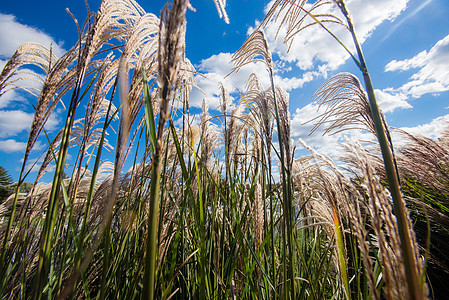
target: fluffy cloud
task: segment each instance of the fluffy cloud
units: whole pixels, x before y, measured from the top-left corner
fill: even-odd
[[[33,119],[34,114],[25,112],[18,110],[11,110],[7,111],[0,111],[0,138],[4,138],[14,136],[21,132],[25,130],[29,130]]]
[[[429,138],[435,139],[441,136],[442,132],[449,126],[449,114],[448,114],[441,116],[434,119],[428,123],[419,125],[414,127],[401,127],[400,129],[412,134],[416,134],[428,137]]]
[[[9,139],[7,140],[0,140],[0,151],[9,153],[14,152],[24,151],[26,147],[26,142],[17,142],[17,141],[13,139]]]
[[[426,62],[428,55],[427,51],[423,51],[411,59],[407,59],[400,61],[394,60],[387,64],[385,68],[385,72],[392,71],[403,71],[424,66]]]
[[[18,93],[17,91],[12,90],[7,92],[0,97],[0,108],[5,108],[9,106],[13,102],[26,102],[26,98]]]
[[[0,12],[0,56],[7,58],[9,58],[21,44],[31,41],[37,42],[48,48],[52,45],[53,52],[59,57],[65,52],[61,43],[56,43],[52,37],[38,29],[19,23],[13,15],[1,14]]]
[[[34,113],[27,113],[23,111],[19,110],[0,110],[0,138],[5,138],[15,136],[20,133],[24,131],[28,131],[32,123],[34,117]],[[45,124],[45,128],[50,131],[55,130],[58,126],[60,119],[57,112],[54,112],[49,118]]]
[[[389,89],[380,90],[376,89],[375,92],[377,101],[380,108],[384,113],[392,112],[396,109],[399,108],[407,109],[412,107],[407,101],[408,97],[404,94],[399,92],[395,92],[393,89],[389,88]]]
[[[219,106],[219,97],[218,99],[219,92],[218,83],[221,82],[228,88],[235,89],[229,77],[225,79],[225,76],[230,73],[233,67],[231,60],[232,53],[219,53],[201,61],[201,63],[196,67],[198,71],[202,73],[202,75],[197,75],[195,79],[197,84],[201,90],[193,89],[190,95],[190,105],[196,107],[201,107],[203,98],[208,98],[210,109],[217,109]]]
[[[17,152],[21,152],[25,151],[27,142],[19,142],[13,139],[8,139],[6,140],[0,140],[0,151],[8,153]],[[43,144],[39,141],[37,141],[34,145],[32,150],[39,150],[43,149]]]
[[[328,33],[318,26],[312,26],[301,32],[295,37],[291,45],[290,49],[282,42],[286,32],[286,26],[282,26],[279,30],[280,22],[283,19],[281,15],[277,21],[271,21],[265,30],[268,40],[273,52],[277,54],[282,60],[293,62],[299,67],[304,70],[308,70],[318,66],[323,72],[336,69],[344,63],[350,56]],[[387,0],[373,0],[369,1],[361,0],[354,0],[347,3],[349,12],[351,12],[360,43],[363,43],[374,31],[379,25],[386,21],[393,21],[406,7],[408,0],[399,0],[395,1]],[[350,49],[352,49],[352,39],[348,31],[340,25],[326,23],[327,28],[337,36]],[[335,7],[323,6],[320,10],[316,10],[315,13],[332,14],[343,18],[340,12]],[[266,13],[274,2],[272,1],[265,8]]]
[[[39,78],[39,74],[35,73],[33,70],[22,68],[21,70],[27,73],[27,76],[16,75],[12,76],[9,80],[10,82],[14,81],[14,85],[21,88],[25,88],[28,90],[32,90],[34,94],[41,90],[43,83],[37,80]],[[31,95],[26,92],[22,90],[16,89],[12,90],[8,90],[11,86],[5,88],[4,93],[0,97],[0,108],[5,108],[10,107],[16,102],[26,103],[27,101],[26,96]],[[0,60],[0,70],[2,70],[7,61]]]
[[[301,87],[306,83],[321,77],[327,77],[328,70],[334,70],[346,62],[349,56],[328,33],[318,26],[313,26],[302,32],[294,39],[290,49],[283,42],[286,30],[285,26],[279,27],[279,22],[271,21],[265,30],[266,37],[275,58],[275,83],[279,85],[288,91]],[[265,65],[259,62],[247,65],[238,72],[226,77],[233,69],[232,53],[219,53],[201,61],[197,69],[205,75],[196,77],[198,86],[205,92],[194,90],[191,95],[191,106],[201,107],[202,99],[208,98],[212,110],[219,106],[219,95],[218,82],[222,82],[230,93],[245,90],[245,81],[251,73],[257,73],[262,84],[267,88],[270,84]],[[367,39],[380,24],[387,20],[392,21],[406,8],[407,0],[392,1],[388,0],[373,0],[368,2],[361,0],[348,1],[348,8],[352,13],[359,38],[361,43]],[[345,28],[339,25],[331,24],[328,28],[337,35],[346,45],[352,45],[352,38]],[[300,77],[284,77],[285,70],[291,70],[291,65],[295,65],[304,71]],[[342,15],[335,7],[325,6],[320,13],[332,13],[336,15]],[[273,0],[265,8],[266,13],[273,3]],[[248,33],[249,35],[254,28],[249,28]],[[259,26],[257,20],[255,26]]]
[[[253,73],[258,74],[260,81],[265,88],[270,87],[270,82],[266,66],[261,62],[257,62],[244,66],[237,72],[231,73],[234,67],[231,53],[219,53],[201,61],[196,69],[204,75],[196,75],[196,81],[201,90],[194,89],[190,96],[190,106],[201,107],[203,98],[208,98],[210,109],[217,109],[219,106],[219,96],[220,90],[218,85],[220,81],[225,86],[229,93],[244,92],[247,78]],[[276,84],[288,91],[297,88],[319,76],[319,72],[314,72],[310,71],[305,73],[301,78],[293,77],[287,78],[277,74],[274,75],[274,80]]]
[[[300,138],[306,142],[310,146],[314,148],[320,152],[329,152],[328,150],[332,149],[331,145],[336,143],[338,140],[337,136],[325,135],[324,134],[323,126],[319,128],[311,134],[311,131],[316,122],[312,120],[317,117],[322,113],[315,104],[309,104],[304,107],[296,109],[292,116],[291,125],[291,137],[297,146],[299,146],[298,139]]]
[[[312,134],[311,132],[318,120],[315,119],[323,113],[323,108],[319,108],[317,104],[309,104],[301,108],[299,108],[293,113],[291,123],[291,136],[298,149],[303,148],[299,142],[300,138],[309,146],[321,153],[336,158],[342,154],[341,150],[340,143],[344,143],[346,138],[359,141],[369,141],[373,140],[374,136],[372,133],[360,130],[350,130],[344,131],[334,134],[325,134],[325,124],[320,126]]]
[[[57,56],[61,56],[65,51],[62,47],[62,43],[56,43],[52,37],[38,29],[19,23],[13,15],[1,14],[0,12],[0,57],[5,58],[0,60],[0,70],[3,68],[9,58],[21,44],[31,41],[39,43],[48,48],[52,47],[53,53]],[[8,91],[0,97],[0,108],[5,108],[10,106],[13,101],[24,102],[25,98],[21,93],[16,90],[14,91]],[[17,85],[30,88],[40,89],[42,85],[40,82],[27,78],[20,78],[16,83]],[[31,70],[22,69],[26,72],[35,73]],[[16,78],[11,78],[11,80],[18,79]]]
[[[38,29],[19,23],[13,15],[0,14],[0,57],[5,58],[0,60],[0,70],[3,68],[7,60],[21,44],[30,41],[37,42],[47,47],[51,46],[55,55],[60,56],[65,52],[61,44],[56,43],[52,37]],[[29,130],[34,114],[19,110],[14,106],[16,102],[27,102],[25,92],[17,90],[9,90],[0,97],[0,108],[8,110],[0,110],[0,138],[5,138],[17,135],[25,130]],[[40,90],[43,84],[30,78],[13,78],[10,79],[15,81],[16,85],[33,89]],[[24,147],[23,143],[10,140],[2,141],[0,150],[5,151],[17,151]],[[46,128],[50,130],[55,129],[60,120],[55,113],[46,123]],[[23,69],[23,71],[33,75],[34,70]]]
[[[401,71],[415,69],[420,69],[410,77],[410,81],[401,86],[398,91],[412,97],[417,98],[425,94],[443,92],[449,90],[449,35],[448,35],[439,41],[428,51],[423,51],[412,58],[399,61],[394,60],[387,64],[384,71]]]

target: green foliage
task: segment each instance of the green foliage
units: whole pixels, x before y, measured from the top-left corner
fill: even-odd
[[[417,180],[409,177],[403,180],[402,187],[405,196],[409,197],[408,205],[411,213],[411,217],[413,221],[415,233],[420,244],[427,252],[424,252],[428,255],[427,266],[427,274],[432,296],[436,299],[443,299],[449,292],[449,288],[446,283],[449,278],[449,206],[449,197],[445,193],[424,185]]]
[[[312,155],[293,160],[294,151],[291,147],[287,93],[274,84],[272,58],[262,31],[258,34],[253,51],[241,51],[252,60],[257,53],[263,56],[268,67],[271,87],[264,91],[255,75],[250,76],[251,88],[239,99],[242,104],[229,113],[228,94],[221,86],[222,112],[211,117],[204,103],[199,126],[192,124],[188,95],[191,88],[194,69],[185,57],[182,32],[187,1],[174,1],[171,12],[164,10],[163,36],[159,36],[159,21],[151,14],[140,15],[141,9],[135,2],[109,0],[80,30],[81,40],[67,55],[53,63],[41,93],[54,92],[48,99],[59,99],[58,92],[72,92],[65,125],[52,141],[36,120],[30,133],[28,153],[40,132],[44,132],[49,144],[45,162],[55,164],[53,181],[47,186],[25,184],[25,158],[18,186],[20,192],[27,192],[26,198],[18,191],[7,208],[2,205],[0,280],[0,298],[171,299],[357,299],[406,298],[424,287],[424,279],[419,286],[406,282],[401,230],[411,230],[407,220],[397,223],[390,203],[400,201],[402,196],[396,193],[392,199],[381,184],[384,174],[361,146],[348,145],[348,154],[354,156],[353,179],[327,158],[310,149]],[[403,183],[406,195],[422,201],[412,207],[418,239],[424,237],[426,215],[419,205],[425,203],[448,218],[446,195],[419,184],[412,179]],[[371,82],[351,23],[348,18],[360,60],[353,57],[365,76],[372,108],[376,108]],[[106,136],[116,132],[114,164],[105,163]],[[443,227],[432,231],[431,245],[446,248],[447,230]],[[1,167],[2,186],[10,186],[12,181]],[[312,10],[323,3],[318,0],[307,14],[324,27]],[[387,156],[387,177],[397,177]],[[66,160],[72,150],[76,158],[69,169]],[[407,260],[406,267],[421,271],[418,264]],[[85,105],[87,111],[81,120],[77,108]],[[377,114],[376,125],[380,134],[384,125]],[[381,143],[384,151],[391,154],[385,138]],[[121,100],[120,108],[115,110],[112,103]],[[50,80],[57,73],[68,77]],[[131,168],[127,171],[122,170],[126,162]],[[119,125],[113,122],[118,115]]]
[[[13,185],[13,181],[12,178],[6,170],[1,166],[0,167],[0,204],[5,201],[8,196],[12,194],[14,189]]]

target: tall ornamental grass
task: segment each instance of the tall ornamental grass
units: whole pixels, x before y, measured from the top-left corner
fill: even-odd
[[[1,271],[0,298],[204,299],[424,299],[436,289],[427,285],[426,270],[448,262],[443,256],[432,253],[432,242],[444,241],[445,230],[434,230],[436,237],[429,238],[428,222],[447,222],[447,145],[402,133],[414,143],[394,151],[385,117],[377,107],[369,72],[349,14],[343,1],[316,1],[309,5],[304,1],[274,1],[265,18],[233,56],[234,72],[258,59],[266,65],[267,74],[251,74],[236,104],[223,85],[218,86],[221,104],[220,111],[211,111],[205,98],[198,119],[190,105],[189,92],[195,87],[195,69],[185,54],[186,11],[189,1],[175,0],[164,7],[160,18],[146,12],[133,0],[104,0],[96,13],[89,11],[87,20],[81,24],[73,17],[79,33],[78,43],[59,59],[50,50],[35,43],[27,43],[18,48],[0,74],[0,94],[16,88],[15,78],[25,76],[23,67],[41,70],[35,79],[42,82],[42,90],[29,90],[36,96],[35,112],[16,192],[0,205]],[[275,83],[275,65],[263,30],[273,18],[288,29],[284,40],[289,43],[310,26],[320,26],[347,50],[362,73],[365,88],[354,74],[342,73],[328,79],[312,98],[325,112],[313,120],[314,129],[324,125],[326,133],[331,134],[354,127],[372,132],[379,144],[371,149],[349,140],[341,146],[346,156],[337,162],[311,148],[301,140],[297,143],[310,153],[297,158],[290,134],[289,94]],[[20,187],[29,176],[26,168],[31,150],[39,138],[47,140],[47,149],[42,153],[43,161],[31,191],[26,194],[20,193]],[[57,134],[48,133],[44,126],[60,102],[66,103],[66,122]],[[346,27],[354,42],[357,54],[352,54],[339,38],[326,27],[329,21]],[[314,13],[324,5],[334,5],[341,10],[342,16]],[[215,1],[220,17],[229,22],[223,1]],[[413,207],[414,230],[404,199]],[[48,184],[41,183],[43,174],[51,175],[54,179]],[[262,86],[261,76],[268,76],[270,86]],[[425,161],[427,169],[410,167]]]

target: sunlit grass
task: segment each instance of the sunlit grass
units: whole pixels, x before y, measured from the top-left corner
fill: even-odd
[[[24,200],[18,190],[27,175],[23,167],[16,192],[1,206],[1,298],[200,299],[418,299],[426,298],[425,264],[421,262],[418,246],[399,184],[400,175],[406,178],[404,190],[416,205],[424,203],[432,207],[430,219],[448,220],[446,150],[444,144],[436,156],[417,147],[398,151],[396,164],[387,125],[373,98],[374,93],[361,50],[349,17],[347,22],[358,52],[353,58],[364,76],[366,92],[354,74],[340,74],[327,81],[314,95],[317,102],[332,109],[317,120],[316,126],[327,126],[326,133],[356,124],[378,137],[382,155],[349,141],[344,146],[348,160],[338,163],[303,144],[310,155],[295,158],[290,136],[289,96],[274,80],[274,66],[262,24],[233,56],[235,71],[256,59],[265,62],[268,74],[251,74],[247,82],[247,90],[239,95],[239,103],[232,103],[224,86],[220,85],[221,112],[209,112],[207,100],[203,102],[200,121],[195,123],[189,104],[189,92],[194,86],[194,69],[184,52],[186,1],[175,1],[162,11],[162,22],[153,14],[147,14],[134,2],[110,0],[103,2],[97,15],[90,17],[80,29],[80,41],[58,61],[47,61],[49,70],[36,106],[36,114],[23,163],[25,167],[31,149],[39,136],[46,135],[48,147],[38,178],[45,172],[52,172],[54,178],[47,188],[36,183]],[[26,64],[42,63],[42,57],[51,57],[50,50],[19,48],[0,75],[0,88],[10,85],[8,74]],[[42,127],[63,95],[71,95],[65,125],[55,137],[49,137]],[[433,187],[423,180],[423,175],[405,167],[415,161],[407,153],[414,152],[416,158],[421,154],[439,184]],[[106,161],[107,135],[115,137],[113,163]],[[311,18],[318,26],[326,27],[310,9],[287,11]],[[277,1],[266,18],[271,18],[279,6],[288,10],[290,1]],[[271,84],[267,90],[262,87],[258,76],[268,76]],[[77,154],[70,166],[67,162],[68,152]],[[418,219],[422,227],[424,211],[419,209]],[[335,1],[345,13],[344,2]],[[80,112],[80,106],[86,107],[85,117]]]

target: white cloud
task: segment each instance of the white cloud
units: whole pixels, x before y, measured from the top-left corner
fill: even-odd
[[[34,116],[34,114],[18,110],[11,110],[7,111],[3,110],[0,113],[0,138],[3,138],[17,135],[19,133],[25,130],[29,130]]]
[[[203,75],[197,75],[195,78],[197,85],[203,90],[193,89],[190,95],[190,105],[196,107],[201,107],[203,98],[208,98],[210,109],[217,109],[219,106],[219,100],[218,96],[219,92],[218,83],[222,81],[226,88],[235,90],[229,78],[224,78],[232,69],[231,58],[232,54],[228,53],[219,53],[201,61],[197,69]]]
[[[19,94],[17,91],[11,90],[0,96],[0,108],[5,108],[9,106],[13,102],[26,102],[26,98]]]
[[[263,63],[259,62],[245,66],[239,72],[229,75],[234,67],[231,53],[219,53],[201,61],[200,65],[197,68],[203,75],[196,76],[196,81],[199,87],[204,91],[205,95],[195,88],[190,95],[190,105],[197,107],[201,107],[203,98],[207,98],[209,101],[209,107],[212,109],[216,109],[220,106],[219,97],[220,92],[219,85],[221,81],[230,94],[239,91],[244,92],[246,80],[252,72],[259,74],[262,83],[268,85],[269,81],[265,65]]]
[[[18,141],[11,139],[7,139],[9,140],[0,140],[0,151],[9,153],[13,152],[24,151],[26,147],[26,143],[24,142],[16,142]]]
[[[412,58],[400,61],[394,60],[387,64],[384,71],[401,71],[419,68],[419,70],[411,76],[409,81],[403,85],[397,90],[401,92],[416,98],[429,93],[437,93],[449,90],[449,35],[448,35],[439,41],[428,51],[423,51]]]
[[[342,49],[333,38],[319,26],[313,26],[300,33],[294,40],[289,53],[287,46],[282,43],[285,35],[285,27],[281,28],[277,39],[275,39],[279,25],[272,20],[264,30],[271,49],[275,57],[275,83],[288,91],[301,87],[306,83],[320,77],[327,77],[327,71],[336,69],[344,63],[350,56]],[[211,109],[216,109],[219,105],[219,92],[218,83],[222,82],[230,93],[245,90],[245,82],[251,73],[257,73],[263,86],[268,87],[270,83],[265,65],[260,62],[247,65],[238,72],[226,77],[233,70],[232,53],[219,53],[201,61],[197,69],[205,75],[196,77],[197,84],[204,91],[205,95],[196,89],[192,90],[190,101],[191,106],[201,107],[203,98],[208,98]],[[361,0],[348,1],[348,6],[354,17],[354,21],[360,42],[365,41],[381,23],[387,20],[393,21],[406,7],[408,0],[373,0],[368,2]],[[329,29],[342,39],[345,44],[352,45],[352,39],[349,33],[341,26],[330,24]],[[291,70],[292,64],[297,66],[306,71],[301,77],[284,77],[285,70]],[[333,13],[337,15],[342,15],[335,7],[329,12],[330,6],[325,6],[325,10],[320,11],[324,13]],[[266,13],[273,2],[264,7]],[[248,34],[254,29],[249,27]]]
[[[21,88],[25,88],[34,92],[32,93],[38,93],[42,88],[43,82],[39,81],[41,76],[32,70],[25,68],[21,68],[21,71],[26,73],[27,75],[23,77],[23,74],[17,75],[12,76],[9,80],[10,82],[14,81],[14,85]],[[26,97],[24,96],[26,92],[18,90],[20,89],[8,90],[11,86],[8,86],[1,92],[5,92],[0,97],[0,108],[4,108],[9,107],[15,102],[27,102]],[[0,60],[0,70],[2,70],[7,61],[4,60]]]
[[[316,78],[320,76],[321,74],[320,72],[310,71],[305,73],[304,73],[302,77],[300,78],[294,77],[288,78],[282,77],[279,75],[274,75],[274,81],[276,85],[278,85],[287,91],[294,90],[292,89],[300,88],[306,83],[311,81]]]
[[[371,1],[359,0],[348,1],[348,9],[352,16],[358,35],[363,40],[370,36],[377,27],[385,21],[393,22],[407,7],[408,0],[397,0],[393,1],[389,0],[373,0]]]
[[[400,61],[394,60],[387,64],[385,68],[385,71],[403,71],[424,66],[426,62],[428,54],[427,51],[423,51],[411,59],[407,59]]]
[[[21,44],[31,41],[39,43],[48,48],[52,45],[53,53],[59,57],[65,52],[61,43],[56,43],[52,37],[40,30],[17,22],[16,17],[12,15],[2,14],[0,12],[0,55],[9,58]]]
[[[19,142],[13,139],[9,139],[5,140],[0,140],[0,151],[3,152],[9,153],[16,152],[24,152],[26,148],[27,143],[25,142]],[[43,149],[43,144],[39,141],[37,141],[34,145],[32,150],[39,150]]]
[[[5,59],[0,59],[0,70],[2,70],[7,61],[13,54],[21,44],[31,41],[39,43],[48,48],[52,47],[52,52],[59,57],[66,51],[62,47],[62,43],[56,43],[53,38],[41,30],[22,24],[17,21],[15,16],[0,13],[0,57]],[[14,83],[21,87],[25,87],[40,90],[43,83],[38,81],[39,74],[38,74],[31,70],[22,67],[21,71],[30,74],[24,77],[22,73],[21,78],[13,77],[9,80],[18,80]],[[11,107],[11,103],[16,102],[25,102],[26,100],[22,93],[17,90],[9,90],[0,97],[0,108]]]
[[[27,113],[23,111],[19,110],[0,110],[0,138],[4,138],[14,136],[24,131],[28,131],[30,128],[34,117],[34,113]],[[45,124],[45,130],[51,131],[57,129],[60,122],[59,116],[57,112],[53,112],[48,119]]]
[[[291,127],[291,136],[295,139],[299,137],[304,139],[304,137],[308,135],[314,124],[314,123],[310,121],[319,116],[322,113],[318,109],[318,105],[312,104],[308,104],[302,108],[297,108],[294,114],[292,114]]]
[[[322,126],[317,129],[313,134],[310,134],[312,129],[316,122],[310,122],[312,120],[320,115],[323,111],[318,110],[318,105],[313,104],[309,104],[301,108],[297,108],[294,114],[292,114],[291,127],[291,137],[299,149],[302,149],[300,144],[298,141],[300,137],[306,144],[312,147],[319,152],[328,154],[335,153],[334,150],[337,150],[335,146],[338,141],[338,137],[334,135],[324,135],[324,130]]]
[[[261,84],[266,88],[270,86],[270,82],[266,66],[261,62],[257,62],[249,64],[243,67],[237,72],[230,74],[234,66],[231,53],[219,53],[201,61],[200,65],[196,68],[204,75],[197,75],[195,79],[198,85],[205,94],[197,89],[193,89],[190,98],[190,106],[201,107],[203,98],[208,98],[210,109],[216,109],[220,106],[219,99],[220,90],[218,85],[220,81],[231,94],[239,91],[244,93],[247,78],[253,73],[258,74]],[[287,91],[300,87],[304,84],[311,81],[321,74],[316,71],[305,72],[301,78],[293,77],[282,77],[277,72],[274,76],[275,84],[280,86]]]
[[[338,69],[350,56],[326,31],[319,26],[312,26],[298,33],[293,41],[289,52],[287,46],[282,42],[286,32],[286,27],[284,26],[280,29],[277,40],[275,39],[279,27],[280,17],[277,22],[271,21],[265,30],[269,44],[274,52],[283,60],[296,63],[297,66],[304,70],[309,70],[319,65],[324,75],[326,71]],[[347,3],[348,9],[352,15],[358,37],[361,44],[374,32],[377,27],[385,21],[393,21],[406,7],[408,0],[373,0],[369,1],[363,0],[354,0]],[[340,25],[326,23],[327,28],[337,36],[349,49],[353,49],[353,44],[352,39],[348,31]],[[314,14],[323,13],[323,14],[330,13],[339,16],[343,19],[342,15],[335,7],[323,6],[320,10],[316,10]],[[272,4],[272,2],[265,7],[266,12]]]
[[[395,92],[393,89],[390,88],[382,90],[375,89],[376,99],[381,110],[385,113],[392,112],[398,108],[407,109],[412,107],[407,101],[408,97],[404,94],[399,92]]]
[[[299,138],[303,140],[307,145],[313,148],[320,153],[328,155],[335,159],[342,155],[341,143],[346,143],[345,139],[363,142],[370,142],[376,137],[368,131],[352,129],[333,134],[335,132],[324,134],[325,130],[326,124],[320,126],[311,134],[312,129],[318,120],[312,121],[315,118],[319,116],[323,113],[325,108],[318,109],[318,105],[312,103],[307,105],[302,108],[298,108],[292,116],[291,125],[291,136],[295,143],[298,149],[302,149],[302,146],[299,142]]]
[[[412,134],[416,134],[428,137],[429,138],[435,139],[441,136],[442,132],[449,126],[449,114],[448,114],[441,116],[434,119],[428,123],[419,125],[414,127],[401,127],[400,129]]]

